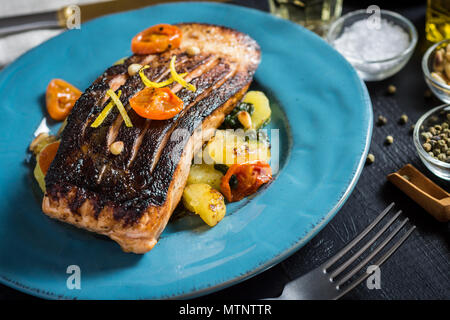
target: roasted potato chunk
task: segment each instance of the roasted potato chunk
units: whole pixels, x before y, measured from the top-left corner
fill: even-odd
[[[263,92],[259,91],[249,91],[243,98],[242,102],[252,104],[254,108],[253,114],[251,116],[252,129],[258,129],[270,120],[271,114],[271,110],[268,98],[267,98]]]
[[[223,176],[221,172],[216,170],[213,165],[201,164],[192,164],[190,170],[187,182],[188,185],[193,184],[199,184],[201,183],[210,185],[213,189],[219,190],[220,188],[221,180]]]
[[[226,207],[223,195],[218,191],[214,189],[208,184],[201,183],[199,184],[189,184],[184,190],[182,199],[184,205],[188,210],[198,214],[205,223],[212,227],[216,225],[221,220],[222,220],[226,213]]]
[[[229,166],[246,162],[260,160],[269,162],[270,158],[270,152],[269,145],[265,142],[257,140],[252,140],[246,141],[244,136],[238,135],[234,133],[223,130],[218,130],[213,138],[206,144],[204,155],[208,162],[211,161],[218,164],[225,164]]]

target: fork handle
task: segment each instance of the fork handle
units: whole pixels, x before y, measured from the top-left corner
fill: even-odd
[[[390,181],[439,221],[445,222],[450,220],[450,194],[441,188],[429,179],[413,166],[408,164],[396,172],[388,175],[388,180]]]
[[[31,30],[45,28],[61,28],[58,18],[58,14],[57,10],[52,12],[48,12],[40,13],[18,16],[2,18],[0,20],[0,36],[21,32]]]

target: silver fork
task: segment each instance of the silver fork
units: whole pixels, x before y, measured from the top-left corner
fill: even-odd
[[[352,277],[372,260],[399,232],[408,222],[408,218],[403,219],[387,236],[387,237],[372,250],[369,255],[354,267],[344,274],[344,271],[359,257],[370,248],[373,243],[391,226],[395,223],[397,219],[401,214],[401,210],[396,213],[375,235],[354,254],[340,265],[330,270],[333,265],[345,255],[369,233],[387,214],[394,205],[392,202],[370,225],[334,256],[317,268],[311,271],[299,278],[287,283],[280,297],[273,298],[279,300],[321,299],[325,300],[338,299],[354,288],[372,274],[370,273],[365,273],[355,280],[349,281]],[[403,243],[415,229],[415,226],[410,226],[406,232],[373,264],[378,267],[382,265]]]

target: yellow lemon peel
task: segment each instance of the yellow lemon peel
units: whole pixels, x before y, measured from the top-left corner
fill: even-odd
[[[108,115],[110,111],[113,107],[114,105],[114,101],[111,99],[110,101],[105,107],[99,115],[91,125],[91,127],[96,128],[101,125]],[[118,94],[119,99],[120,97],[122,92],[119,89]]]
[[[171,77],[177,82],[184,87],[188,89],[193,92],[197,91],[196,90],[196,87],[185,80],[184,80],[182,76],[176,72],[175,68],[175,64],[176,56],[173,56],[170,62],[169,69],[170,69]]]
[[[171,84],[175,81],[172,77],[167,80],[160,82],[155,82],[151,81],[147,78],[143,72],[146,69],[150,67],[147,65],[145,66],[139,70],[139,74],[143,83],[147,87],[159,88],[167,86]],[[182,73],[184,74],[180,74],[180,77],[183,77],[187,75],[187,73]]]
[[[106,94],[110,96],[110,97],[117,107],[127,127],[131,127],[133,126],[129,117],[122,103],[119,98],[113,90],[109,89],[110,90],[107,90]]]

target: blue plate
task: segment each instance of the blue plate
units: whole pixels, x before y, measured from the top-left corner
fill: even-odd
[[[258,11],[235,6],[211,3],[179,3],[156,6],[101,18],[82,25],[81,30],[68,31],[30,51],[0,73],[0,167],[0,235],[0,279],[2,283],[28,293],[47,298],[107,299],[132,299],[186,297],[202,295],[246,279],[283,260],[302,246],[330,221],[349,195],[361,172],[368,148],[372,129],[371,103],[365,87],[349,64],[318,36],[294,24]],[[42,197],[32,176],[27,148],[39,123],[45,114],[44,95],[47,84],[53,78],[62,78],[81,88],[86,88],[101,72],[118,59],[130,54],[130,40],[136,33],[153,24],[185,22],[203,22],[228,26],[249,34],[258,41],[262,50],[262,62],[255,76],[256,83],[270,96],[273,112],[271,128],[279,129],[280,149],[280,168],[274,181],[254,196],[228,207],[228,214],[215,228],[208,228],[195,217],[186,217],[169,224],[155,248],[147,255],[124,254],[117,244],[105,238],[48,218],[41,211],[40,202]],[[67,267],[76,264],[81,269],[81,289],[67,289]]]

